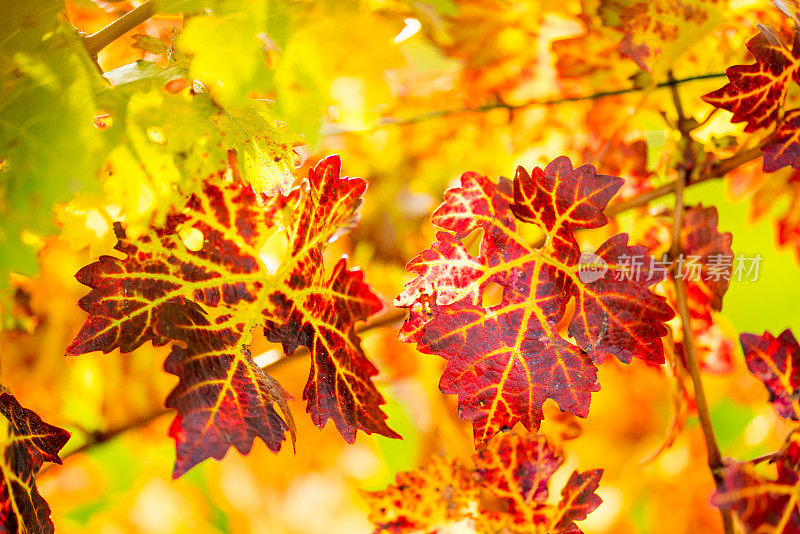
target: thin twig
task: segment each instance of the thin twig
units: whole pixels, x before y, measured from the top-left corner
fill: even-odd
[[[757,146],[749,149],[743,150],[728,158],[720,161],[713,165],[707,170],[695,177],[685,186],[689,187],[713,179],[720,178],[735,169],[744,164],[761,157],[761,147]],[[653,201],[676,192],[679,180],[673,181],[631,199],[613,204],[604,211],[607,216],[611,217],[634,208],[646,205]]]
[[[447,110],[438,110],[407,118],[385,118],[366,128],[342,130],[332,126],[322,131],[321,135],[328,136],[371,131],[383,127],[393,125],[406,125],[449,116],[456,114],[485,112],[496,109],[504,109],[512,111],[534,106],[547,106],[598,99],[642,91],[676,86],[687,82],[727,77],[726,72],[717,72],[697,75],[679,79],[672,78],[649,87],[645,86],[636,86],[619,89],[601,91],[587,95],[543,100],[535,99],[517,104],[498,102],[475,107],[465,107]],[[156,14],[152,0],[148,0],[93,34],[83,37],[84,44],[90,56],[96,59],[98,53],[109,44]]]
[[[86,442],[77,448],[60,456],[62,461],[76,454],[85,452],[93,447],[107,442],[128,431],[143,427],[164,415],[172,413],[173,410],[159,409],[120,426],[106,431],[96,431],[89,434]],[[393,310],[379,316],[371,322],[361,325],[356,331],[360,333],[394,324],[402,320],[406,314],[405,310]],[[301,347],[290,357],[284,357],[262,368],[266,370],[273,370],[294,359],[306,356],[310,353],[306,347]],[[49,464],[38,473],[39,477],[57,464]]]
[[[157,411],[147,414],[120,426],[106,431],[96,431],[89,434],[86,442],[77,448],[61,455],[62,462],[67,458],[76,454],[84,452],[89,449],[100,444],[107,442],[120,435],[128,431],[146,426],[161,416],[171,412],[162,408]],[[38,472],[37,477],[41,476],[57,465],[53,463],[49,463]]]
[[[369,132],[383,127],[397,125],[407,125],[458,114],[471,113],[480,113],[497,109],[504,109],[512,111],[535,106],[550,106],[575,102],[592,100],[648,90],[670,87],[694,81],[727,77],[726,73],[722,72],[692,76],[679,79],[668,80],[649,87],[632,87],[620,89],[603,91],[585,95],[552,99],[533,99],[517,104],[510,104],[499,102],[472,107],[464,107],[445,110],[437,110],[406,118],[396,118],[388,117],[380,120],[374,125],[358,129],[339,129],[334,126],[330,126],[321,130],[321,135],[327,136]]]
[[[747,462],[754,465],[767,461],[771,462],[777,458],[784,451],[780,450],[762,455],[752,459]]]
[[[151,0],[148,0],[132,10],[96,32],[83,38],[85,46],[90,56],[95,58],[100,51],[112,42],[139,25],[151,18],[155,13],[155,9]]]
[[[714,433],[707,402],[703,388],[695,345],[692,336],[686,289],[682,277],[672,273],[676,291],[676,303],[683,327],[683,338],[688,370],[692,379],[695,393],[695,401],[708,455],[708,465],[713,477],[716,487],[720,488],[720,471],[724,466],[722,458]],[[720,510],[723,521],[724,534],[734,534],[732,515],[730,510]]]
[[[724,466],[722,456],[715,436],[703,385],[691,326],[686,287],[681,274],[671,269],[670,273],[676,290],[676,305],[682,323],[683,341],[688,370],[692,380],[695,396],[695,402],[708,456],[707,462],[716,486],[720,486],[719,470]],[[675,183],[675,200],[672,241],[670,248],[671,262],[677,261],[681,253],[681,233],[684,210],[684,191],[694,169],[696,158],[694,150],[694,141],[690,135],[693,121],[684,114],[677,86],[673,85],[671,91],[678,118],[677,125],[684,143],[684,159],[678,167],[678,178]],[[732,511],[720,509],[725,534],[734,534]],[[668,75],[673,80],[671,70]]]

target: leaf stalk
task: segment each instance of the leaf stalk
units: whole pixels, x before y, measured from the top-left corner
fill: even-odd
[[[154,15],[155,11],[152,0],[147,1],[109,24],[93,34],[83,37],[84,44],[89,54],[92,58],[96,59],[98,53],[112,42],[142,23],[146,21]]]

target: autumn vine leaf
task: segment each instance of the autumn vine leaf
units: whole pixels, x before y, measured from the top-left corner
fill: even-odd
[[[795,30],[792,47],[787,47],[770,28],[759,25],[760,33],[747,43],[747,47],[756,60],[756,64],[732,66],[727,71],[730,81],[727,85],[702,97],[705,101],[718,108],[733,112],[732,123],[746,122],[745,132],[751,132],[777,124],[774,133],[761,149],[764,155],[763,170],[769,173],[789,165],[799,169],[800,150],[800,110],[794,109],[783,112],[791,82],[800,83],[800,31]]]
[[[668,333],[663,323],[674,315],[664,299],[651,293],[649,286],[665,276],[652,270],[645,247],[628,245],[627,234],[617,234],[602,244],[592,257],[592,265],[600,265],[603,271],[586,271],[573,230],[580,228],[599,228],[608,222],[603,211],[624,180],[599,174],[589,165],[574,169],[568,158],[561,156],[544,169],[536,168],[530,174],[520,166],[513,181],[502,178],[496,183],[475,173],[463,173],[460,186],[445,192],[445,201],[432,216],[433,224],[447,231],[437,233],[437,242],[408,263],[408,270],[417,274],[395,301],[397,306],[411,309],[400,334],[402,341],[416,342],[419,350],[443,356],[448,362],[439,384],[443,392],[459,395],[460,417],[473,421],[475,442],[478,447],[519,421],[530,430],[535,430],[543,418],[542,403],[552,397],[562,410],[584,417],[588,414],[591,392],[599,390],[595,366],[610,354],[627,363],[634,357],[660,364],[664,359],[661,337]],[[532,247],[521,235],[526,222],[536,226],[547,238],[541,248]],[[484,293],[491,282],[503,287],[501,303],[484,307]],[[479,254],[472,258],[463,240],[475,230],[483,230]],[[569,318],[568,332],[576,342],[568,341],[558,330],[558,324]],[[576,303],[573,317],[565,317],[570,299]],[[633,273],[633,257],[643,260]]]
[[[572,473],[561,492],[561,500],[556,504],[547,504],[550,478],[564,462],[563,454],[542,435],[524,435],[509,433],[492,439],[486,447],[473,456],[474,468],[470,469],[454,458],[434,457],[428,465],[413,472],[398,473],[395,484],[384,490],[364,493],[371,511],[370,518],[376,526],[375,532],[435,532],[457,524],[467,526],[478,532],[541,533],[581,533],[575,522],[583,520],[603,502],[595,493],[602,475],[602,469]]]
[[[800,491],[800,436],[793,432],[784,448],[773,461],[776,467],[777,475],[773,480],[758,472],[752,462],[736,463],[725,467],[722,473],[721,488],[713,495],[712,502],[721,508],[734,510],[748,533],[769,532],[787,534],[800,531],[800,512],[796,496]]]
[[[663,268],[671,267],[677,276],[682,279],[687,293],[688,317],[701,368],[706,371],[721,373],[729,371],[736,353],[735,348],[735,335],[720,327],[719,313],[722,309],[724,297],[728,289],[733,270],[732,234],[718,229],[719,218],[716,208],[701,205],[684,207],[680,237],[680,254],[673,263],[665,255],[671,243],[662,238],[672,232],[672,211],[653,217],[646,230],[642,239],[653,257],[664,259]],[[686,359],[682,335],[679,328],[675,336],[675,349],[680,360]],[[667,282],[665,288],[668,301],[675,310],[678,306],[673,283]]]
[[[231,106],[220,111],[212,121],[221,130],[227,145],[237,153],[237,168],[244,179],[250,182],[258,195],[272,196],[278,193],[288,194],[293,184],[292,170],[300,166],[301,160],[294,149],[302,144],[301,138],[291,133],[284,125],[276,123],[272,116],[272,111],[267,102],[252,100],[245,105]]]
[[[771,172],[777,170],[786,166],[790,166],[795,169],[800,169],[800,110],[792,110],[783,118],[775,132],[773,139],[766,143],[762,150],[764,154],[764,171]]]
[[[710,312],[722,310],[723,298],[729,286],[732,268],[731,261],[733,254],[731,246],[733,235],[729,232],[719,232],[718,227],[718,214],[716,208],[699,206],[687,208],[683,217],[680,237],[681,247],[686,261],[681,267],[686,280],[687,292],[692,301],[691,310],[696,311],[697,316],[711,321]]]
[[[798,70],[800,66],[800,36],[795,35],[793,46],[790,50],[770,28],[759,25],[760,33],[747,43],[747,47],[756,60],[754,64],[733,66],[727,69],[729,83],[723,87],[704,96],[704,100],[715,107],[732,112],[731,123],[746,122],[745,132],[751,132],[770,126],[778,119],[792,80],[796,82],[800,81]]]
[[[756,469],[757,461],[743,462],[732,462],[724,467],[721,474],[722,483],[712,500],[719,508],[735,510],[748,532],[766,532],[787,533],[800,531],[800,504],[797,499],[800,489],[800,435],[796,428],[788,437],[784,446],[771,461],[776,467],[776,478],[770,479]],[[776,338],[766,331],[762,336],[746,333],[739,336],[749,370],[763,382],[769,393],[769,399],[779,416],[792,421],[800,421],[800,405],[797,400],[800,389],[800,346],[790,330],[786,330]]]
[[[678,273],[683,279],[686,288],[689,311],[690,327],[704,370],[722,372],[729,370],[734,356],[735,336],[727,337],[720,327],[716,314],[722,310],[724,296],[728,289],[733,268],[732,234],[728,232],[720,232],[718,228],[718,214],[716,208],[699,205],[685,209],[680,237],[682,256],[679,261]],[[685,343],[683,339],[677,347],[680,354],[685,355]],[[677,308],[676,302],[673,307]]]
[[[619,17],[628,31],[620,44],[620,51],[627,55],[641,68],[655,75],[662,75],[673,62],[712,29],[721,21],[724,7],[718,0],[650,0],[634,3],[621,10]]]
[[[283,388],[255,364],[248,350],[251,330],[261,325],[268,340],[282,343],[288,357],[302,344],[311,351],[311,371],[303,395],[314,423],[321,427],[331,418],[346,441],[354,442],[357,430],[399,438],[386,424],[380,405],[385,402],[370,378],[378,372],[363,354],[354,326],[382,309],[381,299],[365,284],[361,271],[349,270],[343,257],[327,276],[322,255],[327,244],[352,226],[367,183],[362,179],[341,177],[339,156],[330,156],[309,171],[308,181],[287,196],[276,195],[259,204],[250,185],[210,178],[187,203],[184,210],[168,216],[166,225],[136,241],[128,240],[119,225],[117,248],[126,258],[103,256],[77,273],[78,280],[92,289],[79,303],[90,316],[66,352],[75,355],[97,350],[130,352],[149,340],[155,345],[174,343],[164,368],[181,379],[167,400],[167,406],[178,411],[170,431],[177,445],[176,477],[207,457],[222,458],[231,444],[246,455],[255,437],[260,437],[272,451],[278,451],[288,429],[294,440],[294,428]],[[288,243],[282,263],[272,275],[260,257],[267,240],[283,233]],[[191,232],[203,239],[192,247],[188,242]]]
[[[766,331],[762,336],[747,333],[741,334],[740,338],[745,357],[749,370],[763,382],[769,393],[770,401],[778,414],[784,418],[800,422],[800,402],[797,395],[800,390],[800,346],[790,330],[785,330],[776,338]]]
[[[0,481],[0,532],[6,533],[33,534],[53,533],[54,529],[50,516],[50,509],[46,501],[40,495],[35,483],[35,476],[45,461],[62,464],[58,453],[69,439],[70,435],[66,430],[44,423],[37,414],[30,410],[22,407],[13,395],[4,390],[0,395],[0,412],[3,417],[0,421],[3,427],[0,433],[0,444],[3,454],[0,470],[2,477]]]

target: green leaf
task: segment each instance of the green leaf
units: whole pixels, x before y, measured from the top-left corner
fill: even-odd
[[[7,285],[9,271],[33,275],[37,269],[35,250],[27,234],[45,234],[55,230],[52,208],[54,204],[68,201],[77,190],[89,190],[96,185],[95,177],[106,149],[103,133],[92,124],[97,108],[93,95],[105,84],[73,27],[58,17],[64,2],[48,0],[34,0],[30,2],[7,3],[0,18],[0,35],[4,36],[0,50],[0,137],[0,247],[4,252],[0,260],[0,289]]]

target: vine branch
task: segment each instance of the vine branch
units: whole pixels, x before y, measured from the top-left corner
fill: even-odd
[[[714,432],[699,366],[696,347],[693,337],[686,287],[682,275],[671,268],[670,273],[676,292],[676,305],[681,321],[687,367],[692,380],[695,397],[695,402],[708,456],[707,462],[716,486],[720,485],[719,470],[724,466],[722,456]],[[685,116],[677,87],[674,83],[671,87],[672,97],[677,115],[677,127],[683,143],[683,160],[678,166],[678,177],[674,184],[675,199],[672,240],[670,248],[670,260],[675,263],[682,252],[680,240],[684,210],[684,191],[692,175],[696,170],[694,166],[696,161],[695,143],[690,134],[693,127],[693,121]],[[725,534],[734,534],[732,511],[720,509]],[[674,79],[671,70],[669,74],[670,80]]]
[[[394,125],[406,125],[463,113],[479,113],[499,109],[513,111],[534,106],[547,106],[598,99],[643,91],[677,86],[689,82],[727,77],[726,72],[716,72],[696,75],[678,79],[670,76],[668,80],[649,86],[634,86],[626,88],[600,91],[592,94],[543,100],[534,99],[517,104],[510,104],[499,102],[473,107],[464,107],[445,110],[437,110],[406,118],[383,118],[374,125],[360,129],[340,129],[332,127],[322,130],[321,135],[330,136],[371,131],[382,127]],[[111,43],[156,14],[152,0],[146,0],[145,2],[93,34],[83,37],[84,44],[90,56],[95,59],[100,51]]]
[[[368,132],[384,127],[396,125],[401,126],[417,123],[458,114],[487,112],[496,109],[505,109],[511,111],[537,106],[550,106],[575,102],[592,100],[655,89],[671,87],[695,81],[727,77],[727,73],[720,72],[697,75],[678,79],[670,79],[650,87],[639,87],[635,86],[621,89],[602,91],[586,95],[543,100],[538,98],[515,104],[510,104],[499,102],[472,107],[464,107],[445,110],[437,110],[406,118],[383,118],[374,125],[358,129],[339,129],[334,126],[324,128],[320,135],[329,136]]]
[[[684,180],[682,186],[687,188],[706,181],[722,177],[733,170],[744,164],[754,160],[762,156],[761,145],[749,149],[741,150],[729,158],[721,160],[691,179],[688,183]],[[646,205],[653,201],[676,192],[680,178],[628,200],[612,204],[604,211],[607,216],[611,217],[638,207]]]
[[[152,0],[147,1],[109,24],[93,34],[83,37],[84,44],[89,54],[92,58],[96,58],[98,53],[112,42],[119,38],[132,29],[146,21],[154,15],[155,11]]]

